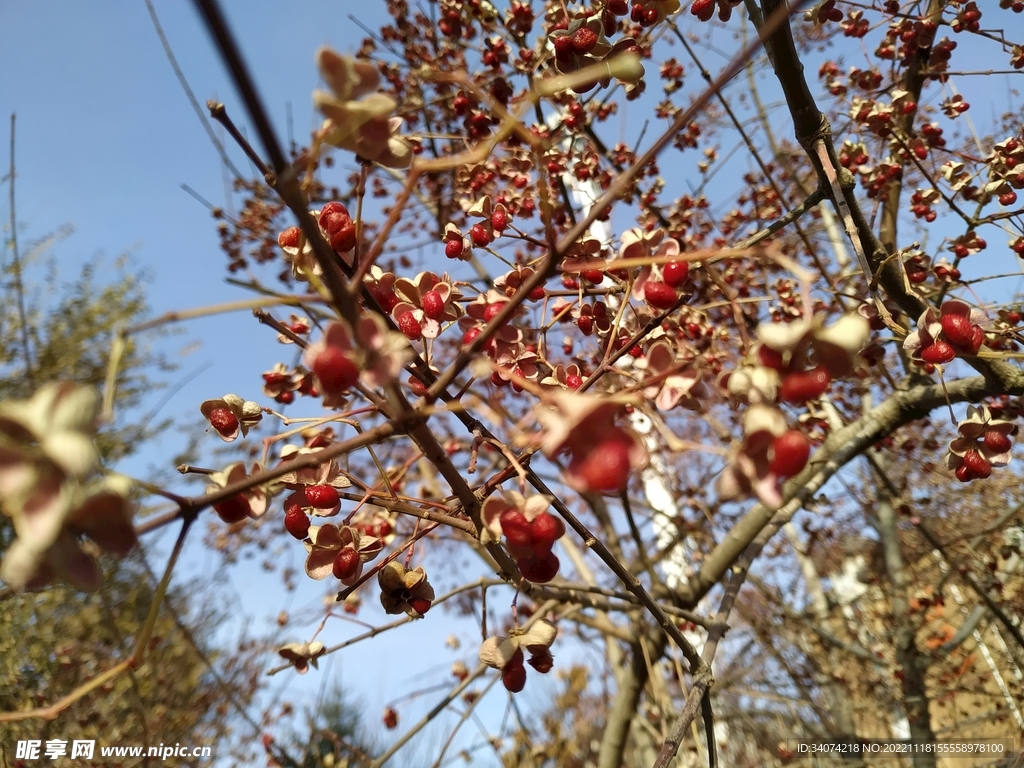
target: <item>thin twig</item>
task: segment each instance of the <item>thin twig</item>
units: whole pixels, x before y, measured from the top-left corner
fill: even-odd
[[[269,184],[273,185],[274,175],[272,171],[254,149],[227,114],[224,104],[213,100],[208,100],[206,105],[211,117],[224,127]]]
[[[174,72],[192,107],[221,158],[223,163],[237,180],[244,177],[230,159],[223,145],[215,134],[185,76],[178,63],[168,40],[165,35],[151,0],[145,0],[148,11],[167,58]]]
[[[21,266],[17,237],[17,227],[15,207],[15,180],[16,176],[15,155],[15,132],[16,114],[12,112],[10,122],[11,129],[10,142],[9,199],[10,215],[10,244],[12,252],[12,264],[14,275],[14,285],[18,300],[19,321],[21,326],[22,345],[25,363],[25,369],[26,379],[29,385],[34,387],[34,382],[28,335],[28,326]]]
[[[767,227],[734,247],[741,249],[751,247],[773,235],[793,222],[824,199],[825,195],[819,187],[797,206],[775,221]]]
[[[252,311],[255,318],[262,324],[269,326],[290,340],[302,349],[306,349],[309,345],[308,341],[298,335],[293,331],[275,318],[271,314],[260,308],[257,308]]]

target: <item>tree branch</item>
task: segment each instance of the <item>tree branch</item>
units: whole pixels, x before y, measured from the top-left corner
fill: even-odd
[[[887,400],[844,428],[833,431],[813,456],[802,473],[786,485],[786,501],[779,510],[772,510],[762,504],[756,504],[730,531],[705,559],[699,575],[694,581],[678,590],[683,605],[692,608],[699,602],[755,540],[762,536],[765,542],[844,465],[882,438],[901,426],[926,415],[935,408],[945,406],[947,402],[977,402],[988,396],[1004,393],[1015,395],[1024,394],[1024,377],[1017,373],[1012,386],[1006,390],[980,376],[956,381],[943,386],[931,384],[894,392]]]

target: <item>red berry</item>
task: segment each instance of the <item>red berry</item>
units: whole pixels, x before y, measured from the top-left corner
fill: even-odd
[[[239,522],[249,516],[251,509],[249,501],[243,494],[239,493],[213,505],[213,509],[224,522],[230,524]]]
[[[477,247],[486,247],[491,241],[491,236],[483,224],[477,223],[470,229],[470,236],[474,245]]]
[[[458,258],[462,255],[464,248],[464,244],[462,238],[454,238],[446,241],[445,246],[445,255],[449,258]]]
[[[588,27],[582,25],[571,35],[572,49],[577,54],[582,55],[592,52],[598,41],[598,35]]]
[[[534,548],[532,545],[522,546],[516,546],[506,542],[506,546],[511,557],[517,561],[532,557],[535,555]]]
[[[214,429],[223,436],[227,437],[234,433],[238,426],[238,419],[230,410],[223,408],[216,408],[211,411],[208,418]]]
[[[525,687],[526,673],[521,649],[517,648],[512,658],[502,669],[502,681],[507,690],[513,693],[518,693]]]
[[[474,327],[469,329],[465,332],[462,340],[464,345],[469,345],[481,334],[482,330],[481,328]]]
[[[656,281],[647,281],[644,286],[644,296],[646,301],[652,306],[659,309],[670,309],[676,302],[678,297],[675,290],[665,283]]]
[[[491,213],[491,226],[495,231],[500,233],[507,227],[508,217],[506,210],[503,208],[498,208]]]
[[[274,397],[275,401],[284,404],[291,404],[294,400],[294,393],[291,391],[283,391]]]
[[[935,364],[941,364],[949,362],[955,358],[955,351],[949,343],[940,339],[923,348],[920,353],[921,359],[928,363]]]
[[[562,520],[546,512],[541,512],[530,525],[530,532],[534,546],[544,547],[549,550],[557,540],[565,534],[565,525]]]
[[[518,559],[517,564],[524,578],[533,583],[543,584],[549,582],[557,575],[560,564],[558,558],[549,551],[544,557],[529,557]]]
[[[431,601],[424,598],[414,598],[408,601],[410,606],[414,611],[422,616],[428,612],[431,606]]]
[[[373,537],[382,539],[390,535],[394,530],[393,526],[387,521],[382,520],[368,527],[367,533]]]
[[[587,452],[574,456],[569,468],[570,473],[578,480],[585,490],[607,493],[616,493],[625,490],[631,468],[629,452],[633,446],[633,440],[623,431],[617,431]]]
[[[539,286],[536,288],[531,290],[526,296],[530,301],[541,301],[548,293],[543,286]]]
[[[789,373],[783,378],[780,393],[783,400],[790,403],[801,404],[817,398],[827,390],[831,380],[829,372],[822,364],[808,371]]]
[[[410,388],[414,395],[421,397],[425,396],[427,392],[426,386],[417,378],[413,376],[409,376],[408,383]]]
[[[978,326],[974,326],[972,329],[972,336],[969,344],[966,346],[965,351],[971,355],[977,355],[981,348],[985,342],[985,332]]]
[[[397,318],[397,324],[400,331],[409,339],[414,341],[422,338],[422,326],[419,320],[415,316],[412,311],[407,311]]]
[[[489,323],[502,311],[507,302],[496,302],[490,304],[485,308],[484,317],[485,322]]]
[[[519,509],[508,509],[500,515],[499,520],[504,534],[509,544],[516,547],[529,547],[533,542],[530,524]]]
[[[298,504],[292,504],[286,511],[284,523],[288,533],[297,539],[303,540],[307,537],[310,524],[310,519]]]
[[[672,288],[677,288],[687,280],[689,269],[688,261],[674,261],[664,265],[663,270],[664,282]]]
[[[1006,206],[1011,206],[1017,202],[1017,194],[1011,190],[997,196],[1001,205]]]
[[[588,336],[592,334],[594,324],[593,317],[589,315],[582,315],[577,319],[576,324],[583,334]]]
[[[320,218],[323,218],[331,216],[348,216],[350,215],[346,206],[340,202],[332,201],[325,204],[320,211]]]
[[[573,42],[571,37],[567,35],[558,35],[553,38],[553,42],[556,58],[560,61],[567,61],[572,57],[574,50]]]
[[[553,658],[548,648],[541,646],[531,646],[529,649],[531,653],[531,657],[527,663],[540,673],[543,674],[549,673],[553,666]]]
[[[782,353],[769,347],[762,343],[757,350],[759,360],[762,365],[777,371],[781,371],[784,366],[784,361]]]
[[[963,458],[963,465],[968,467],[971,474],[974,478],[988,478],[991,474],[992,468],[990,462],[986,459],[975,449],[968,450]]]
[[[317,509],[325,510],[333,508],[340,503],[340,498],[337,491],[334,487],[327,485],[312,485],[304,487],[304,494],[309,505]]]
[[[398,302],[398,297],[393,289],[385,289],[379,286],[371,289],[371,293],[385,314],[390,313],[391,311]]]
[[[583,378],[574,374],[568,374],[565,379],[566,386],[573,391],[577,390],[583,385]]]
[[[955,475],[958,480],[963,483],[969,482],[970,480],[974,479],[969,467],[965,464],[961,464],[955,471]]]
[[[596,285],[604,281],[604,272],[600,270],[585,270],[580,274],[588,281]]]
[[[346,207],[338,202],[330,202],[323,207],[318,220],[320,227],[324,230],[333,249],[337,252],[346,252],[355,248],[356,240],[355,226]]]
[[[714,13],[715,5],[715,0],[693,0],[690,7],[691,14],[695,16],[701,21],[707,22],[711,19]]]
[[[433,320],[440,320],[443,316],[445,312],[445,303],[439,292],[435,290],[430,290],[425,293],[422,298],[422,306],[426,317]]]
[[[970,343],[972,336],[972,325],[968,317],[964,315],[951,313],[942,315],[940,320],[943,332],[951,344],[960,347],[966,346]]]
[[[340,550],[333,563],[332,571],[335,578],[343,581],[351,578],[356,575],[361,563],[360,558],[355,548],[350,545]]]
[[[984,446],[994,454],[998,454],[1008,452],[1012,446],[1012,442],[1009,436],[1004,434],[999,431],[994,429],[990,429],[985,432],[983,440]]]
[[[333,393],[346,391],[356,384],[359,378],[359,370],[355,363],[339,349],[334,347],[326,347],[315,358],[312,365],[313,372],[321,384],[325,391]]]
[[[769,471],[782,478],[792,477],[800,473],[806,465],[810,454],[810,441],[801,431],[793,429],[775,438],[772,445],[773,455]]]
[[[398,713],[392,708],[390,707],[385,710],[383,718],[383,722],[386,728],[390,730],[396,728],[398,724]]]
[[[294,226],[283,230],[278,237],[278,244],[283,248],[298,248],[301,238],[301,228]]]

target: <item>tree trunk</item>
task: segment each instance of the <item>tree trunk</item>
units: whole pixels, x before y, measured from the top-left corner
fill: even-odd
[[[934,743],[936,738],[930,723],[929,703],[925,682],[928,661],[918,650],[915,639],[916,629],[915,621],[909,610],[908,579],[898,539],[896,516],[888,481],[880,454],[872,450],[867,456],[878,476],[877,493],[877,527],[881,540],[886,570],[891,587],[892,614],[895,627],[894,644],[896,661],[902,675],[901,683],[903,706],[909,725],[911,739],[919,743]],[[913,756],[914,768],[936,768],[935,754],[915,752]]]

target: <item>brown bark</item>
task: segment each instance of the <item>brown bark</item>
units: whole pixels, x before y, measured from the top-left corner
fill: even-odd
[[[886,573],[890,586],[892,614],[895,627],[893,640],[896,660],[901,678],[902,703],[910,728],[910,737],[917,743],[934,743],[937,739],[931,725],[925,678],[929,660],[918,648],[916,642],[916,622],[910,610],[909,601],[910,580],[907,572],[898,537],[896,514],[888,484],[884,480],[884,466],[879,454],[871,456],[871,465],[880,476],[876,491],[877,501],[877,528],[881,541]],[[915,751],[913,755],[914,768],[936,768],[935,753],[923,753]]]

